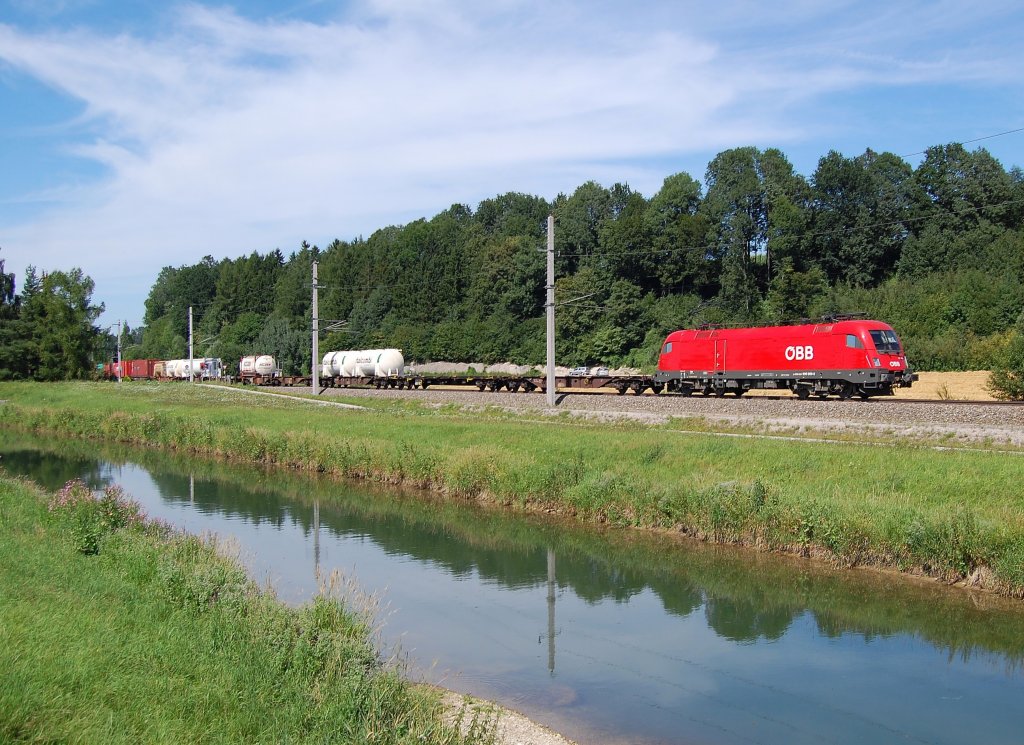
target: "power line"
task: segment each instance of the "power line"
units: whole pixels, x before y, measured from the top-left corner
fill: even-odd
[[[1015,133],[1024,132],[1024,127],[1014,129],[959,142],[958,144],[964,145],[982,141]],[[904,158],[928,153],[928,149],[899,156]],[[950,144],[955,144],[951,142]]]

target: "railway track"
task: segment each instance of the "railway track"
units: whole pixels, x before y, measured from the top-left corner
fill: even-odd
[[[936,406],[965,406],[1018,408],[1024,406],[1024,401],[1011,401],[968,399],[941,399],[909,398],[889,396],[875,396],[867,399],[853,398],[844,400],[834,396],[823,397],[811,395],[809,402],[826,401],[835,403],[908,404],[920,404]],[[649,389],[643,392],[627,392],[627,400],[636,396],[701,400],[714,400],[718,398],[725,400],[770,401],[799,401],[799,397],[789,394],[762,394],[756,393],[752,395],[720,397],[709,395],[694,394],[690,396],[664,391],[656,393]],[[507,392],[518,393],[541,392],[539,388],[531,391],[525,388],[517,388],[513,391],[484,387],[474,384],[463,384],[451,382],[432,383],[427,387],[408,387],[410,391],[428,390],[435,391],[453,391],[491,393]],[[559,396],[611,396],[619,393],[615,388],[586,386],[573,386],[566,388],[559,387]],[[344,390],[379,390],[373,385],[364,385]]]

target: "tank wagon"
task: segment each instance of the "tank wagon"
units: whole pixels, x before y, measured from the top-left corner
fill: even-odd
[[[405,364],[401,349],[376,349],[374,350],[354,350],[327,352],[322,359],[323,372],[326,377],[353,378],[384,378],[400,376],[404,373]]]
[[[310,386],[312,382],[312,376],[285,376],[274,357],[270,355],[251,355],[240,358],[238,381],[244,385],[273,386]]]
[[[706,328],[675,331],[667,337],[661,350],[655,381],[667,390],[689,395],[695,392],[720,396],[730,393],[738,396],[751,389],[788,389],[800,398],[836,396],[845,400],[855,395],[862,397],[892,395],[894,387],[910,387],[915,378],[897,335],[888,324],[870,320],[838,320],[833,322],[746,328]]]
[[[168,360],[164,362],[163,378],[175,380],[189,379],[191,377],[205,380],[214,379],[219,379],[223,376],[222,361],[218,358],[195,358],[189,359]]]

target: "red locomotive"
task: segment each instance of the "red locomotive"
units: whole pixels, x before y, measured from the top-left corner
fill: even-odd
[[[837,395],[844,400],[858,394],[862,398],[878,395],[892,395],[893,387],[910,387],[915,377],[910,368],[898,337],[888,324],[870,320],[839,320],[828,322],[774,327],[689,329],[671,332],[662,348],[655,380],[666,388],[687,395],[697,392],[722,396],[729,392],[738,396],[751,389],[788,389],[800,397]]]

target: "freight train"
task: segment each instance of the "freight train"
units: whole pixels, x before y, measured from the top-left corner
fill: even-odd
[[[101,377],[107,380],[125,379],[140,380],[186,380],[190,378],[202,380],[215,380],[223,378],[223,367],[222,360],[218,358],[197,358],[193,359],[163,360],[153,359],[123,360],[104,364],[98,370]]]
[[[800,398],[837,396],[841,399],[892,395],[896,387],[910,387],[915,378],[898,337],[890,326],[878,321],[845,318],[809,324],[739,328],[699,328],[674,331],[663,342],[655,375],[621,375],[599,374],[562,376],[557,379],[558,388],[579,389],[613,388],[617,393],[671,392],[683,395],[741,395],[752,389],[788,390]],[[439,385],[471,385],[482,391],[544,391],[547,382],[544,376],[476,375],[417,375],[407,367],[399,349],[331,351],[321,357],[319,387],[426,388]],[[284,376],[271,355],[252,355],[239,360],[239,382],[265,386],[311,386],[312,376]],[[123,363],[125,377],[163,380],[188,378],[189,361],[132,360]],[[220,359],[193,360],[191,367],[201,379],[222,378]]]

